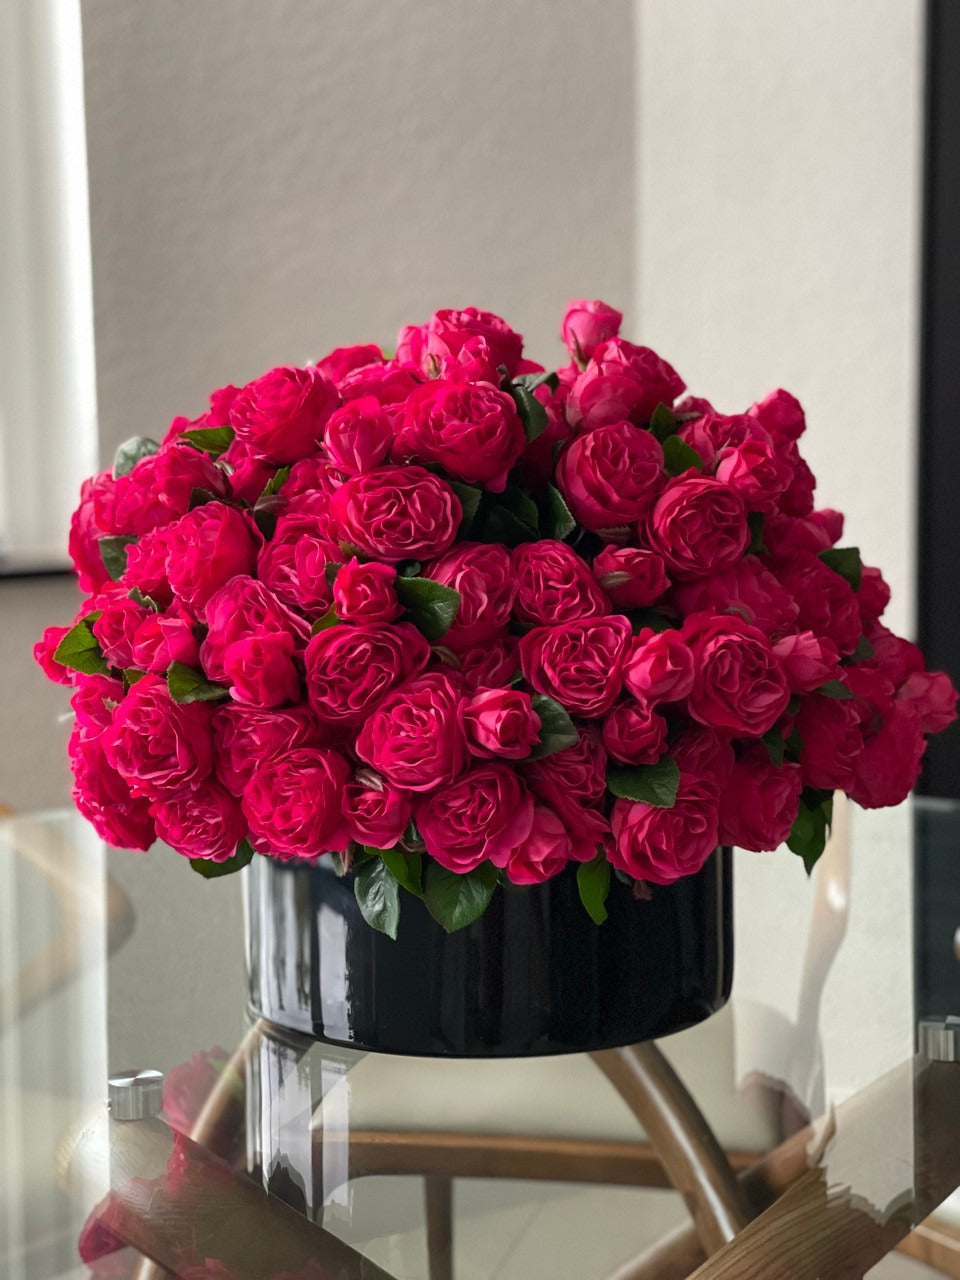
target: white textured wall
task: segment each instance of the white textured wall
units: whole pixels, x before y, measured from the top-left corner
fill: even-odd
[[[922,2],[910,0],[637,0],[638,101],[637,308],[643,338],[672,360],[694,389],[728,412],[740,410],[778,384],[794,391],[806,408],[810,428],[801,446],[819,481],[819,502],[847,512],[846,541],[861,545],[866,561],[881,565],[893,588],[892,626],[909,632],[912,626],[916,433],[917,282],[922,70]],[[823,1030],[830,1088],[841,1095],[911,1052],[910,833],[908,812],[854,813],[854,875],[848,939],[829,981]],[[811,897],[799,861],[784,850],[777,855],[738,855],[736,992],[775,1004],[792,1014]]]
[[[423,319],[440,306],[480,305],[504,313],[547,358],[561,354],[555,334],[567,299],[593,290],[629,306],[633,287],[634,74],[631,0],[612,0],[586,14],[575,0],[227,0],[83,0],[99,390],[104,451],[126,435],[160,429],[174,413],[200,408],[209,389],[350,341],[393,340],[399,324]]]

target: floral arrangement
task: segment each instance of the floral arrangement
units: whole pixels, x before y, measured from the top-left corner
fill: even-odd
[[[236,870],[256,855],[309,862],[329,853],[355,875],[356,896],[369,923],[396,936],[401,890],[418,895],[448,930],[477,919],[500,883],[539,884],[575,863],[583,905],[601,923],[612,872],[636,884],[638,896],[698,871],[719,843],[766,851],[786,842],[810,869],[824,847],[835,789],[868,808],[901,802],[917,777],[926,737],[954,720],[956,693],[946,674],[926,672],[920,651],[880,622],[890,590],[854,547],[841,547],[841,513],[814,509],[814,478],[797,450],[805,419],[798,401],[781,389],[733,416],[689,395],[679,374],[655,352],[619,337],[621,313],[599,301],[575,301],[562,322],[569,362],[553,373],[524,358],[521,337],[495,314],[447,310],[402,331],[393,356],[372,345],[337,349],[307,368],[277,367],[243,387],[217,390],[199,419],[176,418],[161,443],[138,437],[120,446],[113,468],[85,482],[69,545],[87,599],[72,626],[48,628],[36,654],[51,677],[73,685],[75,803],[108,843],[144,850],[159,836],[207,876]]]

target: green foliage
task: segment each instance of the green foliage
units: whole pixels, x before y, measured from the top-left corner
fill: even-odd
[[[190,859],[191,868],[198,874],[207,879],[218,878],[236,873],[251,862],[255,851],[247,839],[243,839],[237,847],[236,853],[231,857],[221,862],[200,858]]]
[[[670,756],[664,756],[654,764],[644,766],[608,765],[606,779],[608,788],[615,796],[643,802],[660,808],[672,808],[676,801],[680,778],[680,770],[675,760]]]
[[[577,884],[581,902],[593,921],[599,925],[605,922],[608,915],[605,905],[610,890],[611,880],[611,867],[601,852],[592,862],[579,864],[577,872]]]
[[[399,923],[400,910],[398,881],[382,857],[371,857],[356,868],[354,883],[355,896],[362,915],[369,925],[395,940]]]
[[[115,479],[130,473],[139,461],[143,458],[157,453],[160,446],[156,441],[146,437],[134,436],[121,443],[116,450],[113,467],[113,475]]]
[[[485,862],[471,872],[461,875],[448,870],[431,859],[427,864],[424,879],[424,900],[431,915],[448,933],[457,931],[471,924],[485,912],[491,900],[498,881],[497,868]]]
[[[109,669],[98,641],[92,631],[92,624],[102,615],[102,611],[94,611],[84,616],[63,636],[54,653],[54,660],[70,670],[86,674],[107,674]]]
[[[203,672],[190,667],[185,664],[174,661],[168,669],[166,675],[169,692],[175,702],[185,704],[201,701],[219,702],[225,700],[230,696],[227,687],[207,681]]]

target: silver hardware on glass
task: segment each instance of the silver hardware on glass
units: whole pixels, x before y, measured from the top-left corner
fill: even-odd
[[[922,1019],[919,1024],[919,1053],[930,1061],[940,1061],[955,1062],[960,1061],[960,1017],[950,1015],[944,1018]]]
[[[156,1117],[160,1114],[163,1104],[162,1095],[163,1073],[152,1068],[119,1072],[111,1076],[108,1082],[108,1105],[112,1118],[123,1121]]]

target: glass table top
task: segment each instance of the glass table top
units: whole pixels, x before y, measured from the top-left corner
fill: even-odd
[[[707,1022],[650,1046],[598,1054],[485,1061],[393,1057],[320,1044],[260,1023],[247,1012],[243,938],[243,875],[207,882],[162,845],[144,854],[107,849],[77,815],[66,811],[11,817],[0,824],[0,1275],[16,1280],[86,1277],[394,1277],[398,1280],[618,1279],[683,1276],[806,1277],[865,1274],[940,1205],[937,1229],[960,1238],[960,1216],[947,1199],[960,1183],[960,1066],[915,1055],[913,885],[915,832],[958,846],[960,806],[920,802],[885,813],[841,813],[828,852],[810,881],[791,854],[736,854],[735,982],[730,1004]],[[163,1073],[162,1112],[124,1121],[105,1104],[109,1076],[134,1069]],[[928,1260],[912,1235],[902,1249]]]

